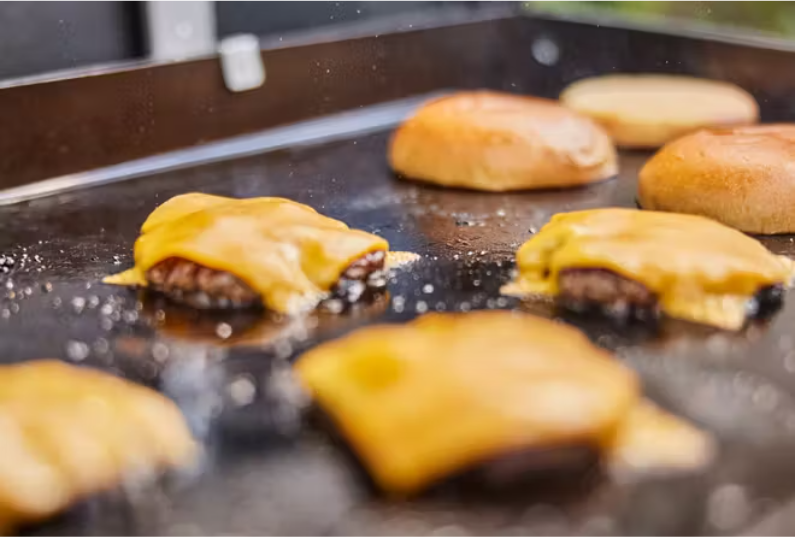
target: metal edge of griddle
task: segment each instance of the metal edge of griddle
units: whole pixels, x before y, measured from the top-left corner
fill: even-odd
[[[793,48],[697,32],[682,36],[653,27],[555,17],[548,14],[516,15],[513,10],[439,10],[420,23],[404,17],[284,37],[286,41],[262,40],[262,58],[269,77],[264,87],[234,95],[223,86],[218,58],[160,63],[150,62],[100,67],[80,72],[64,72],[54,78],[36,77],[0,87],[0,118],[16,128],[0,131],[0,187],[15,188],[56,177],[75,176],[94,170],[342,112],[448,88],[487,88],[552,97],[574,79],[612,72],[674,72],[731,81],[749,89],[759,100],[763,118],[786,121],[795,118],[789,96],[795,88],[795,75],[789,75]],[[540,60],[532,51],[539,38],[556,43],[561,55],[555,65]],[[648,52],[643,56],[628,52],[640,49]],[[762,76],[763,72],[777,72],[777,77]],[[602,47],[591,46],[595,39]]]
[[[444,91],[432,93],[373,106],[364,109],[343,112],[253,134],[243,135],[225,140],[135,160],[116,165],[50,179],[0,191],[0,206],[13,204],[79,189],[94,187],[156,173],[249,156],[265,152],[304,145],[325,143],[349,137],[355,134],[368,134],[396,125],[421,103],[448,93]]]

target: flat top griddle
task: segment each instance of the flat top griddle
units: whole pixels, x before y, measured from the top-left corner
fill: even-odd
[[[180,404],[209,452],[202,474],[174,479],[155,489],[130,489],[93,498],[54,521],[30,530],[38,534],[545,534],[737,534],[795,493],[795,334],[795,302],[791,296],[783,310],[770,321],[733,334],[676,321],[665,321],[655,331],[641,326],[620,327],[596,320],[566,318],[641,373],[647,394],[663,406],[711,431],[720,441],[720,454],[711,469],[687,475],[659,475],[626,484],[590,475],[562,490],[545,486],[527,489],[498,500],[454,491],[409,502],[389,502],[374,495],[344,452],[298,418],[288,365],[302,350],[368,323],[406,321],[425,311],[465,311],[479,309],[518,309],[557,318],[551,307],[499,296],[498,287],[510,279],[514,250],[556,212],[607,206],[634,207],[637,170],[649,155],[639,152],[621,154],[621,176],[586,188],[532,193],[493,194],[441,189],[395,179],[385,163],[387,131],[162,173],[0,208],[0,251],[9,270],[0,281],[0,357],[6,362],[53,356],[101,368],[162,389]],[[389,239],[392,249],[417,252],[423,257],[412,266],[395,272],[386,297],[338,316],[320,312],[302,320],[273,319],[258,314],[194,312],[130,290],[100,284],[101,277],[130,267],[132,245],[147,214],[169,197],[192,190],[237,197],[284,196],[316,207],[321,212]],[[775,253],[795,254],[792,237],[762,239]]]

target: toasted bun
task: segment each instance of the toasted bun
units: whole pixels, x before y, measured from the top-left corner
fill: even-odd
[[[791,233],[795,232],[795,146],[795,125],[780,124],[700,131],[665,145],[641,170],[639,182],[639,202],[644,209],[680,212],[706,216],[743,231],[762,234]]]
[[[617,173],[617,158],[615,150],[606,133],[591,121],[549,100],[484,91],[460,93],[433,101],[425,105],[398,129],[392,139],[388,157],[392,168],[406,177],[446,186],[492,191],[570,187],[606,179]]]
[[[759,113],[757,103],[749,93],[731,83],[680,76],[662,75],[610,75],[577,81],[561,93],[560,100],[566,106],[592,118],[606,129],[616,144],[622,147],[649,148],[659,147],[669,141],[704,127],[717,127],[755,124],[758,120]]]

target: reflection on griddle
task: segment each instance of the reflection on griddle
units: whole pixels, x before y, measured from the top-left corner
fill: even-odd
[[[291,341],[305,341],[325,333],[333,333],[350,325],[375,318],[385,311],[390,300],[389,293],[382,293],[351,307],[342,313],[327,311],[321,308],[304,316],[292,317],[277,315],[257,309],[248,311],[226,312],[203,311],[173,304],[158,296],[144,296],[142,316],[152,320],[157,335],[164,338],[220,347],[256,347],[262,349],[283,346]]]

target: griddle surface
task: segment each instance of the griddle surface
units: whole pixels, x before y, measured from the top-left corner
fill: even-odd
[[[160,388],[178,401],[208,446],[207,466],[201,475],[166,483],[159,489],[110,494],[90,500],[58,520],[31,530],[43,534],[428,534],[487,534],[736,533],[795,493],[795,359],[795,299],[768,323],[734,334],[666,320],[658,331],[566,318],[640,372],[652,399],[708,429],[721,440],[718,461],[710,470],[691,475],[649,477],[633,484],[592,477],[562,492],[530,489],[498,501],[450,493],[406,503],[390,503],[373,495],[346,456],[321,435],[300,424],[286,378],[289,361],[306,348],[367,323],[404,321],[423,311],[516,308],[554,317],[555,312],[543,305],[524,305],[498,295],[499,286],[510,278],[514,250],[556,212],[608,206],[634,206],[636,173],[647,154],[623,154],[621,177],[579,190],[510,194],[492,194],[445,190],[396,180],[384,164],[388,132],[327,144],[276,152],[157,175],[0,208],[0,252],[15,259],[14,267],[0,282],[0,357],[6,362],[54,356],[102,368]],[[389,239],[393,250],[410,250],[423,256],[413,267],[397,272],[383,300],[338,317],[321,313],[303,321],[280,321],[249,314],[196,313],[99,283],[102,276],[130,267],[132,245],[147,214],[172,195],[196,191],[239,197],[284,196],[313,206],[321,212]],[[792,237],[763,240],[776,253],[795,255]]]

